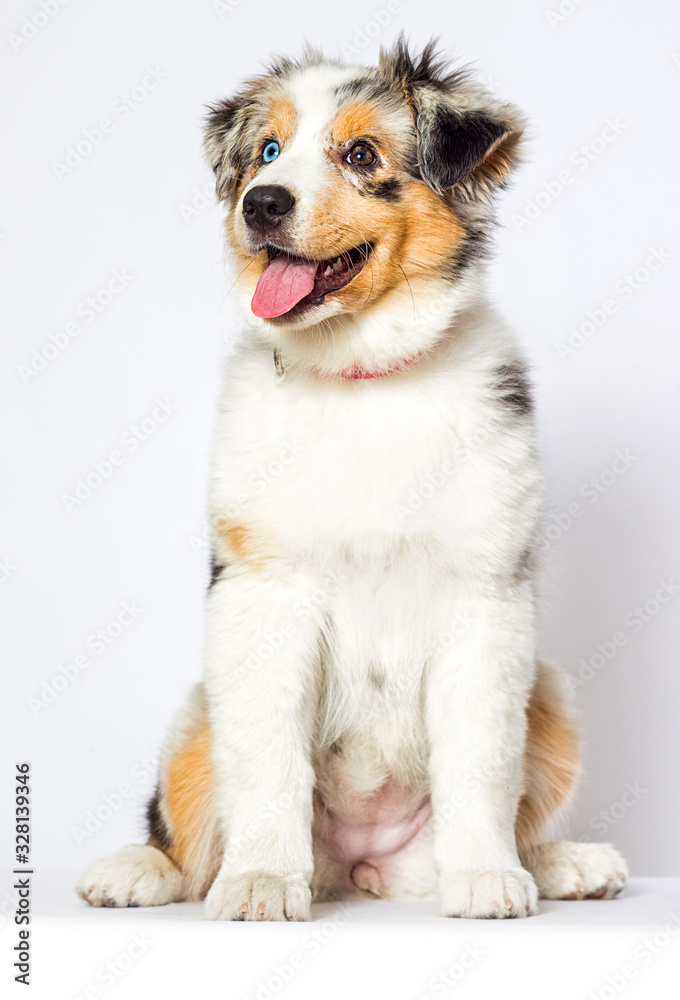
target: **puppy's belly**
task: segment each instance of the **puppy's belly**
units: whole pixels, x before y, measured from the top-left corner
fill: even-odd
[[[354,885],[379,893],[389,880],[389,874],[398,854],[406,849],[430,819],[431,811],[429,796],[421,791],[402,787],[389,778],[371,796],[343,796],[342,803],[335,802],[331,804],[325,800],[321,791],[316,790],[314,804],[314,839],[325,856],[340,868],[342,884],[348,888]],[[376,874],[375,886],[360,884],[361,880],[366,881],[366,865]]]

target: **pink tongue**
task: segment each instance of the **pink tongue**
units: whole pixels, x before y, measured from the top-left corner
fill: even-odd
[[[280,316],[292,309],[298,302],[312,291],[318,264],[314,261],[306,262],[292,259],[284,254],[279,254],[268,266],[259,279],[251,304],[252,313],[261,318],[271,318]]]

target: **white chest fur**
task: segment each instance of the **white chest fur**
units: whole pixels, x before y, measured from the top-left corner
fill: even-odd
[[[485,559],[490,567],[519,556],[516,549],[529,543],[540,493],[532,426],[510,418],[488,393],[489,372],[502,362],[513,342],[476,322],[461,322],[457,340],[447,346],[445,364],[424,362],[400,374],[370,380],[315,379],[313,375],[277,377],[269,351],[258,347],[242,347],[227,379],[216,432],[211,495],[212,520],[236,523],[258,537],[271,554],[304,561],[331,570],[348,558],[361,563],[391,562],[400,546],[418,547],[433,566],[459,571],[465,561]],[[464,569],[483,572],[481,564]]]

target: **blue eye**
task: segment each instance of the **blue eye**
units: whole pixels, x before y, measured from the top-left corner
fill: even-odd
[[[271,162],[277,158],[280,151],[278,142],[272,141],[267,144],[264,149],[262,154],[262,158],[265,163]]]

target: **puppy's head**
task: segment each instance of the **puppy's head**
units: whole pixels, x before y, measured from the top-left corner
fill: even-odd
[[[465,71],[447,72],[429,44],[417,58],[412,56],[403,39],[382,55],[377,68],[364,68],[327,61],[311,50],[300,61],[278,60],[268,73],[248,82],[236,96],[213,105],[207,118],[205,144],[216,177],[218,196],[228,204],[227,235],[239,262],[239,281],[255,315],[271,323],[299,330],[340,314],[365,310],[398,287],[418,279],[442,278],[454,282],[482,256],[492,194],[505,182],[517,158],[522,128],[521,116],[511,105],[499,103],[472,82]]]

